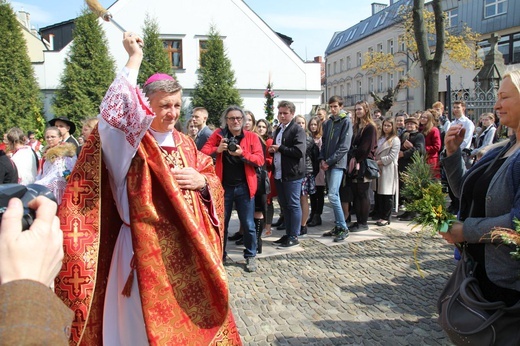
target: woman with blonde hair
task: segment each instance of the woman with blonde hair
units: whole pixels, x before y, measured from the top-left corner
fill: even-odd
[[[398,200],[399,181],[398,168],[398,159],[401,143],[398,136],[395,121],[393,117],[388,117],[383,120],[380,135],[375,153],[375,159],[380,169],[380,177],[373,181],[375,188],[375,197],[377,209],[374,214],[379,218],[375,225],[381,226],[385,226],[390,224],[391,211],[394,204],[394,194]]]
[[[84,140],[84,143],[80,145],[77,149],[76,155],[79,156],[79,152],[80,153],[83,146],[87,141],[91,133],[97,124],[99,120],[95,117],[90,118],[86,119],[82,122],[82,136]]]
[[[432,167],[433,174],[435,178],[440,179],[440,173],[439,152],[441,148],[441,138],[439,129],[436,126],[436,122],[434,114],[437,114],[437,110],[430,109],[421,113],[419,117],[419,131],[424,135],[425,139],[425,150],[427,155],[426,159],[428,164]]]
[[[465,130],[461,124],[453,124],[445,135],[446,158],[442,160],[449,183],[456,197],[461,201],[457,221],[453,223],[446,233],[439,233],[448,243],[456,244],[463,249],[464,260],[459,261],[461,266],[471,262],[473,269],[472,276],[478,283],[480,293],[488,305],[497,307],[518,305],[520,298],[520,262],[511,255],[518,250],[514,243],[509,244],[500,237],[493,237],[489,234],[495,229],[516,229],[516,220],[520,218],[520,144],[518,140],[520,133],[520,70],[516,69],[510,72],[506,72],[501,82],[494,108],[502,124],[515,131],[508,141],[501,142],[502,145],[491,150],[478,161],[468,170],[463,163],[460,146],[464,140]],[[512,323],[498,334],[493,341],[497,345],[520,345],[520,337],[517,323]],[[467,344],[467,335],[463,335],[446,324],[442,324],[443,328],[451,338],[452,342],[458,345]],[[440,316],[439,321],[443,321],[446,314],[444,302],[449,303],[454,291],[447,289],[439,296]]]
[[[366,159],[374,159],[374,154],[377,143],[377,130],[370,111],[367,101],[358,101],[355,105],[355,114],[353,117],[353,137],[349,154],[349,171],[352,182],[351,188],[352,190],[354,207],[357,221],[349,225],[349,230],[353,232],[365,230],[369,228],[367,223],[370,206],[369,190],[371,179],[365,177],[366,165]]]
[[[254,114],[250,111],[248,110],[244,110],[245,117],[244,120],[244,129],[248,131],[254,132],[255,130],[256,122]]]

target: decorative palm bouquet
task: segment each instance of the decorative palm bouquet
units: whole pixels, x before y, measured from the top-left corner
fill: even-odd
[[[266,100],[264,104],[264,109],[266,117],[266,120],[272,123],[274,116],[274,100],[277,96],[272,89],[273,84],[269,81],[266,89],[264,92],[264,96]]]
[[[415,152],[412,157],[412,163],[407,166],[406,170],[402,174],[403,185],[402,194],[406,201],[405,206],[406,210],[415,213],[413,221],[417,223],[414,227],[419,227],[423,230],[429,231],[432,236],[440,232],[447,232],[452,222],[456,220],[456,216],[448,212],[446,206],[446,195],[442,190],[442,186],[440,182],[434,179],[431,167],[419,152]],[[417,258],[417,253],[422,237],[422,233],[420,233],[414,251],[414,261],[421,276],[423,277]]]
[[[498,227],[493,229],[491,233],[491,238],[494,240],[498,238],[501,239],[504,244],[511,245],[515,245],[517,250],[510,253],[512,258],[516,260],[520,260],[520,221],[516,217],[513,221],[516,229],[500,228]]]

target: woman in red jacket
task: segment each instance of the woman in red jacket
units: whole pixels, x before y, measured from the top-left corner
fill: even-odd
[[[439,152],[441,148],[441,140],[440,133],[439,129],[435,125],[436,121],[434,115],[437,111],[430,109],[423,112],[419,119],[420,124],[419,131],[424,135],[425,139],[425,148],[427,156],[427,160],[428,164],[432,167],[433,174],[435,178],[440,179]]]

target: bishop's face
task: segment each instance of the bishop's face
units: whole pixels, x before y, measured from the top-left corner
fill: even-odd
[[[150,96],[150,103],[152,110],[155,114],[155,117],[151,125],[152,129],[158,132],[169,132],[173,131],[176,122],[179,117],[182,103],[181,92],[169,93],[163,91],[159,91]]]

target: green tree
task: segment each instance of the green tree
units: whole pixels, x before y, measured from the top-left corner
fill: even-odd
[[[21,27],[11,6],[4,0],[0,0],[0,48],[0,92],[0,131],[4,132],[12,127],[19,127],[26,131],[31,130],[41,132],[45,123],[43,115],[43,105],[38,84],[36,80],[28,53],[27,46]]]
[[[85,9],[75,21],[75,28],[73,32],[73,40],[68,57],[65,60],[65,68],[60,80],[61,88],[57,90],[54,102],[54,111],[57,116],[66,116],[79,126],[82,120],[97,115],[99,111],[99,106],[108,88],[115,76],[115,63],[108,50],[108,44],[103,31],[98,21],[98,16]]]
[[[172,75],[172,67],[167,53],[164,49],[163,44],[159,37],[159,27],[156,19],[151,17],[149,14],[146,14],[143,30],[143,39],[144,43],[143,50],[143,58],[138,77],[138,83],[142,85],[152,74],[159,73],[164,73]]]
[[[213,24],[210,29],[206,52],[202,53],[201,57],[198,81],[193,92],[192,99],[192,103],[194,107],[205,107],[209,112],[208,123],[216,125],[220,125],[220,117],[223,111],[230,105],[237,105],[242,106],[242,99],[238,91],[235,87],[236,80],[234,76],[234,72],[231,67],[231,62],[226,55],[223,42],[219,34]]]

